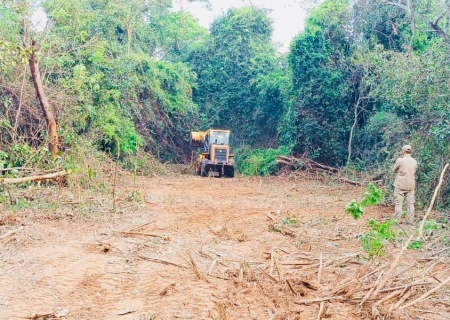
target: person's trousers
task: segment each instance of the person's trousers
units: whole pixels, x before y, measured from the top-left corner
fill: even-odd
[[[414,190],[404,190],[396,188],[394,190],[394,195],[395,211],[394,218],[398,220],[401,216],[401,212],[403,211],[403,203],[406,202],[407,220],[411,222],[415,221],[414,220],[415,210],[415,195]]]

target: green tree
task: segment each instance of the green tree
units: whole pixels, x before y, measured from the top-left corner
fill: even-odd
[[[190,60],[197,75],[198,87],[194,89],[194,99],[199,105],[202,112],[204,125],[229,128],[233,130],[235,139],[240,143],[264,144],[274,140],[276,136],[276,124],[281,111],[284,74],[280,69],[273,44],[271,42],[272,26],[265,10],[252,7],[247,7],[239,9],[230,9],[226,14],[214,21],[211,27],[211,35],[207,46],[193,53]]]
[[[172,61],[179,61],[183,62],[188,61],[193,52],[197,51],[205,47],[209,37],[209,33],[207,29],[201,27],[191,14],[186,12],[181,11],[179,12],[170,12],[154,17],[150,22],[151,29],[154,34],[158,44],[157,53],[162,59]]]
[[[9,36],[14,43],[3,42],[3,49],[6,49],[2,55],[6,57],[17,54],[19,56],[7,58],[13,67],[18,59],[23,64],[27,63],[31,75],[31,79],[35,90],[35,96],[46,123],[45,130],[47,133],[48,148],[54,158],[56,158],[58,150],[59,142],[56,118],[54,107],[50,103],[44,83],[41,68],[41,62],[42,56],[40,50],[40,44],[44,41],[41,36],[32,23],[32,15],[37,4],[36,0],[22,0],[16,1],[11,0],[0,3],[0,13],[5,16],[6,27],[11,26],[12,30],[19,31],[20,38],[16,32]],[[24,75],[19,103],[19,107],[22,102],[22,93],[25,86],[25,74]],[[18,108],[14,127],[13,131],[16,131],[16,126],[20,112],[20,108]],[[15,94],[10,89],[6,94]],[[12,68],[9,72],[15,72]]]
[[[54,22],[54,41],[64,45],[60,49],[60,55],[51,61],[53,68],[61,67],[72,71],[60,77],[56,75],[55,80],[63,84],[68,94],[76,95],[76,107],[67,111],[67,118],[71,120],[67,125],[68,130],[75,129],[75,133],[91,132],[97,134],[101,148],[114,151],[117,145],[121,145],[122,153],[133,152],[143,141],[145,150],[156,154],[165,160],[184,158],[186,151],[188,132],[192,123],[198,118],[196,106],[192,103],[191,94],[196,79],[185,64],[160,61],[154,58],[164,45],[156,35],[165,31],[168,25],[154,23],[169,15],[170,2],[147,1],[111,2],[82,0],[70,3],[58,0],[47,1],[46,8],[49,16]],[[64,42],[67,38],[74,39],[72,43]]]
[[[418,173],[418,203],[425,203],[431,196],[432,186],[436,184],[439,173],[444,164],[450,160],[449,147],[449,101],[446,93],[450,71],[448,66],[449,52],[448,30],[449,8],[445,2],[433,2],[425,0],[403,2],[397,1],[375,3],[364,1],[358,1],[359,9],[354,11],[356,21],[372,21],[368,24],[383,24],[390,27],[398,36],[394,46],[386,45],[386,39],[376,34],[381,30],[368,28],[360,28],[361,24],[356,23],[356,32],[364,35],[364,39],[355,39],[357,50],[353,57],[354,63],[359,66],[364,75],[361,84],[367,91],[367,96],[371,106],[366,109],[366,119],[356,137],[359,159],[367,166],[382,164],[388,172],[397,154],[392,150],[397,150],[406,142],[413,144],[415,148],[415,155],[421,164]],[[443,195],[450,192],[450,184],[446,183],[442,189]],[[447,197],[443,197],[443,206],[448,206]],[[387,180],[393,179],[392,175],[386,175]],[[392,12],[395,12],[396,19],[392,20]]]
[[[349,57],[352,49],[349,40],[350,36],[347,30],[348,22],[348,6],[346,1],[328,1],[312,12],[306,23],[306,29],[293,40],[289,56],[289,65],[291,72],[294,97],[286,109],[280,124],[280,130],[282,143],[290,147],[294,153],[301,154],[306,153],[310,156],[324,162],[335,165],[343,164],[346,158],[349,129],[352,122],[352,106],[355,92],[351,89],[355,86],[352,77],[352,69]]]

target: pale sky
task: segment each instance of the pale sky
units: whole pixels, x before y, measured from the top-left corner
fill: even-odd
[[[227,12],[227,10],[233,7],[239,7],[253,5],[271,10],[269,15],[273,22],[274,31],[273,36],[273,41],[280,44],[279,52],[287,52],[291,41],[298,33],[304,29],[305,21],[310,9],[319,5],[323,0],[210,0],[211,8],[208,9],[204,3],[196,2],[191,3],[186,0],[173,0],[173,5],[175,10],[179,10],[181,4],[184,10],[190,12],[199,22],[201,26],[208,28],[215,18]]]

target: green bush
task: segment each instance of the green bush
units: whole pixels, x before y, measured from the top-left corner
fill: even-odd
[[[52,167],[55,160],[51,160],[50,154],[47,147],[43,146],[39,148],[34,148],[25,143],[20,142],[20,143],[13,144],[9,147],[8,152],[4,151],[0,151],[0,168],[30,167],[41,168],[45,168]],[[12,170],[8,172],[9,175],[17,173],[17,170]]]
[[[394,219],[383,222],[378,222],[373,219],[369,219],[368,224],[370,231],[360,236],[363,248],[368,252],[371,257],[375,255],[380,256],[384,254],[383,249],[386,241],[392,241],[396,239],[397,235],[395,231],[392,227],[397,223]],[[381,189],[377,188],[373,183],[369,183],[363,196],[363,199],[359,202],[353,200],[346,205],[345,209],[345,213],[349,214],[356,220],[363,216],[365,207],[373,205],[377,205],[381,202],[383,194]]]
[[[368,251],[370,256],[376,255],[380,256],[384,254],[383,248],[386,241],[392,241],[396,239],[397,235],[393,227],[396,223],[394,219],[383,222],[378,222],[374,219],[370,219],[368,224],[371,230],[361,236],[362,245],[365,250]]]
[[[345,211],[346,213],[351,215],[355,220],[357,220],[363,215],[364,211],[364,207],[359,203],[355,200],[350,201],[345,207]]]
[[[345,213],[349,214],[356,220],[362,216],[364,212],[364,208],[371,205],[377,205],[381,202],[382,198],[382,190],[376,187],[373,183],[369,183],[363,197],[362,202],[358,202],[354,199],[345,206]]]
[[[367,191],[364,194],[363,200],[361,202],[361,206],[366,207],[372,205],[377,205],[381,202],[382,198],[382,191],[381,189],[376,187],[373,183],[369,183],[367,187]]]
[[[278,171],[279,167],[276,161],[276,156],[279,155],[285,155],[285,156],[289,154],[287,148],[283,147],[276,149],[268,148],[270,149],[253,149],[246,147],[235,150],[236,158],[237,170],[243,174],[249,176],[268,176],[274,174]]]
[[[115,155],[124,154],[126,155],[135,153],[138,148],[143,145],[143,138],[137,133],[132,120],[125,117],[121,114],[118,106],[110,104],[103,111],[102,115],[98,118],[96,123],[102,137],[99,143],[101,150],[110,150]]]

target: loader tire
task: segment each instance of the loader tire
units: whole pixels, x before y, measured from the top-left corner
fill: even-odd
[[[232,168],[228,168],[226,171],[226,177],[230,178],[234,178],[234,167],[230,167]]]

